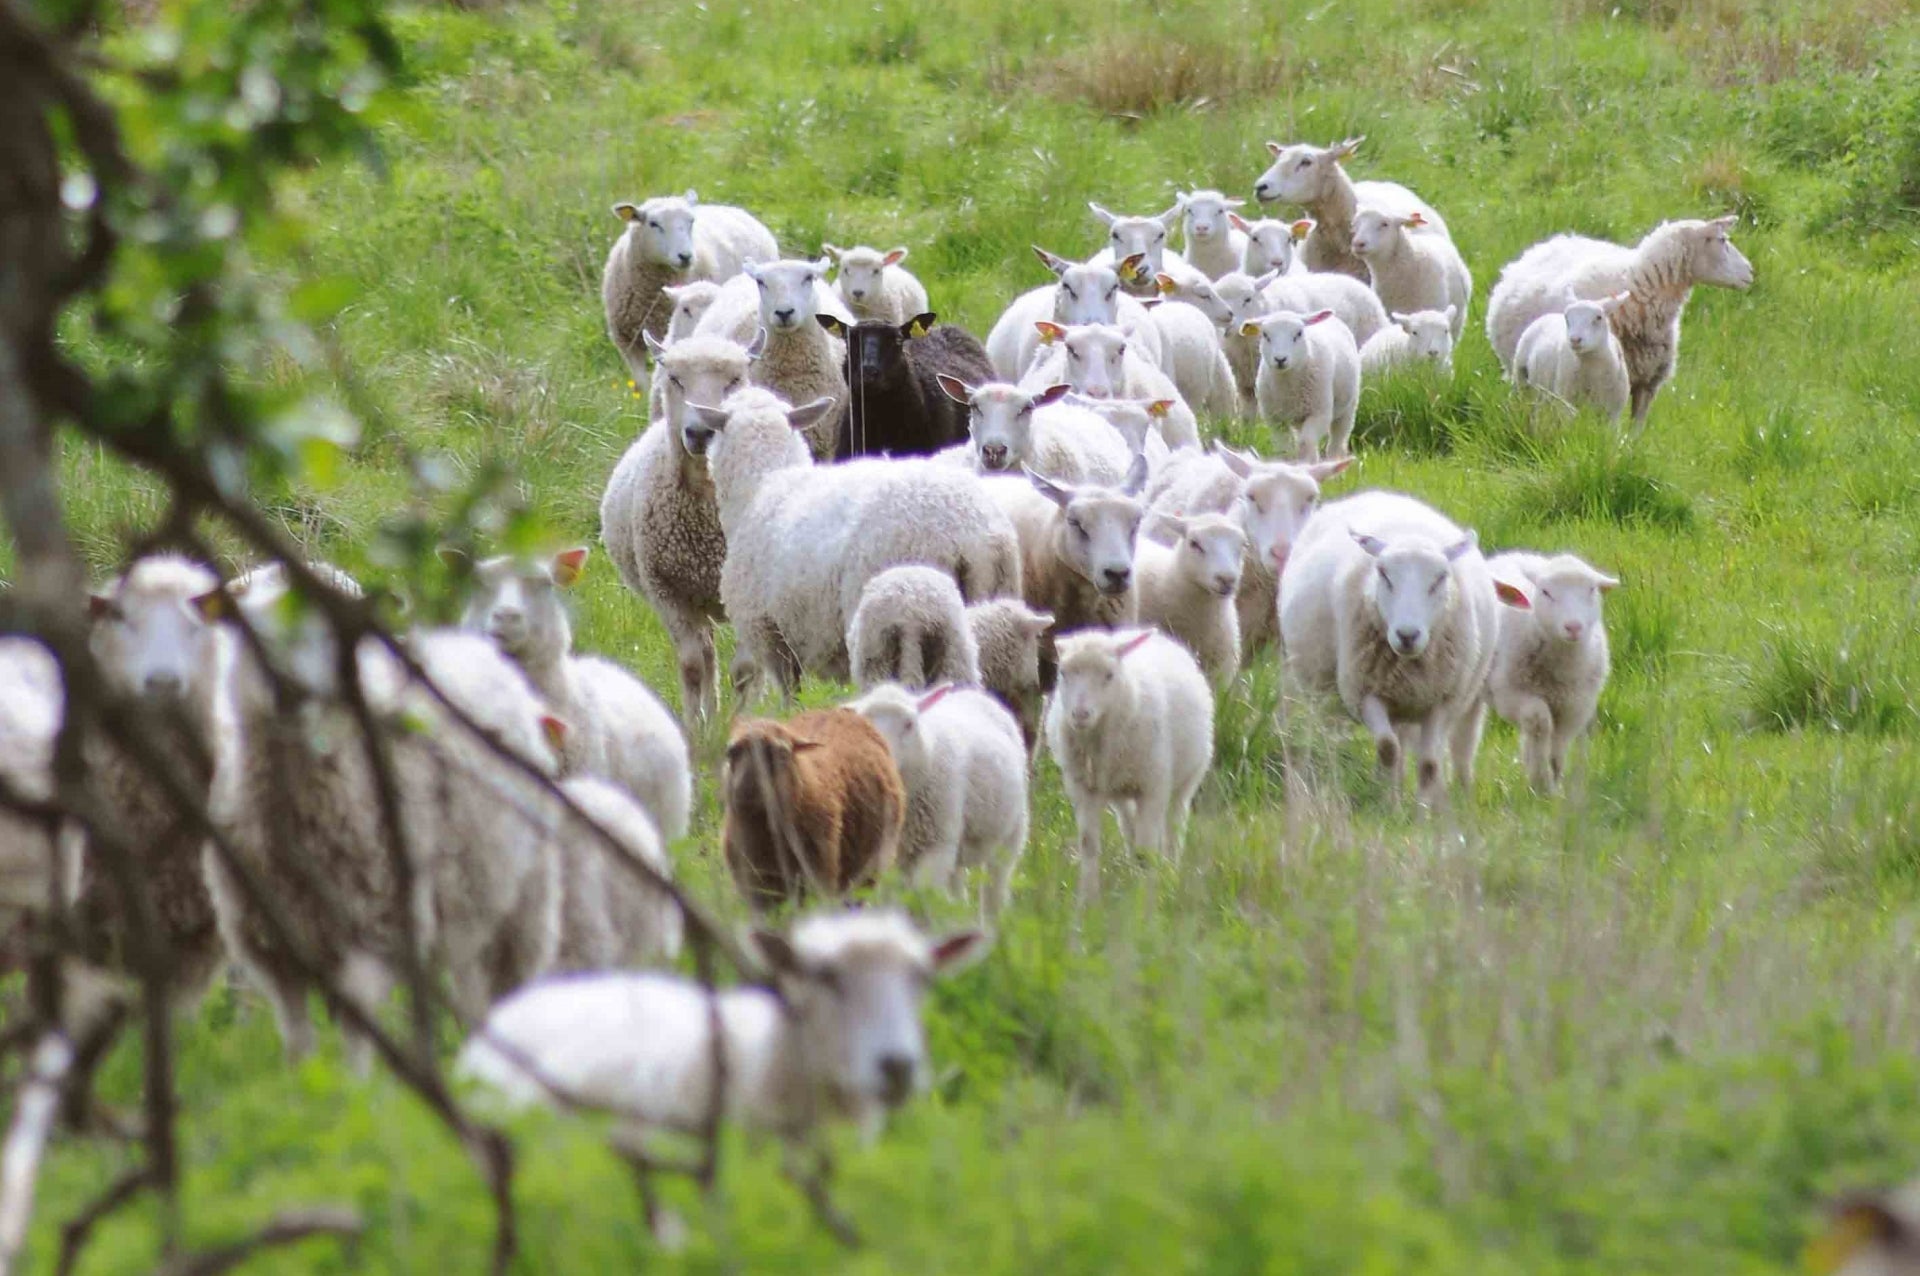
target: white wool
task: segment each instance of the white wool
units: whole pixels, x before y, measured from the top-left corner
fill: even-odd
[[[1360,376],[1359,354],[1351,331],[1327,310],[1310,314],[1282,311],[1243,325],[1242,335],[1259,335],[1256,398],[1261,419],[1290,432],[1297,454],[1305,460],[1318,460],[1325,446],[1334,457],[1346,455],[1357,408]]]
[[[1034,390],[992,381],[972,388],[967,394],[969,443],[958,451],[975,474],[1017,473],[1024,467],[1073,483],[1085,482],[1116,484],[1122,481],[1132,461],[1133,450],[1119,432],[1086,403],[1063,403],[1057,385]]]
[[[721,283],[739,274],[746,262],[777,260],[778,248],[771,233],[747,212],[727,205],[701,204],[691,189],[682,196],[657,197],[638,204],[620,203],[613,210],[627,225],[609,253],[603,273],[601,291],[608,333],[638,383],[647,379],[645,337],[665,338],[677,300],[664,295],[667,288],[702,281]]]
[[[626,865],[605,841],[609,834],[628,855],[670,881],[674,871],[653,818],[627,792],[596,776],[576,776],[563,781],[560,789],[586,817],[566,813],[555,835],[561,883],[561,902],[557,948],[552,967],[555,972],[594,971],[669,962],[679,953],[684,919],[670,895]]]
[[[1573,555],[1546,556],[1512,551],[1490,559],[1487,568],[1494,581],[1523,595],[1529,606],[1500,608],[1498,644],[1487,686],[1487,700],[1493,709],[1520,729],[1522,762],[1535,789],[1550,793],[1563,780],[1569,749],[1592,722],[1610,670],[1609,644],[1602,615],[1602,598],[1619,583]]]
[[[1462,332],[1472,292],[1471,274],[1459,252],[1448,237],[1424,232],[1425,218],[1417,213],[1401,214],[1364,206],[1354,221],[1351,249],[1368,267],[1371,286],[1388,312],[1448,311],[1455,342]]]
[[[742,275],[728,282],[697,325],[695,333],[724,338],[746,347],[756,342],[756,333],[765,333],[752,360],[751,381],[793,404],[805,404],[824,397],[833,401],[834,408],[811,423],[805,435],[815,457],[823,460],[834,456],[849,393],[844,375],[845,341],[823,329],[815,316],[827,313],[851,327],[855,318],[826,283],[827,263],[824,257],[817,261],[787,260],[747,265]],[[695,400],[714,405],[718,400]]]
[[[0,635],[0,777],[22,798],[50,800],[54,790],[52,769],[55,740],[64,720],[64,697],[58,665],[49,649],[35,639]],[[50,839],[42,823],[0,808],[0,935],[22,918],[47,912],[56,894],[69,903],[78,890],[79,860],[73,838]]]
[[[1247,235],[1233,224],[1233,211],[1243,206],[1245,201],[1229,197],[1216,190],[1202,189],[1179,195],[1178,199],[1186,247],[1185,257],[1189,264],[1210,279],[1240,268],[1247,241]]]
[[[1570,301],[1562,312],[1542,315],[1526,327],[1516,347],[1513,368],[1514,383],[1554,396],[1573,409],[1588,407],[1615,421],[1625,412],[1631,400],[1631,383],[1622,347],[1611,326],[1610,317],[1627,299],[1626,293],[1596,301]]]
[[[996,477],[982,480],[989,496],[1007,514],[1017,534],[1020,549],[1022,597],[1029,606],[1053,615],[1056,632],[1133,623],[1137,611],[1132,562],[1145,507],[1140,498],[1146,478],[1145,460],[1138,457],[1125,482],[1118,486],[1058,484],[1034,472],[1026,478]]]
[[[1173,404],[1160,425],[1170,447],[1197,446],[1199,439],[1195,414],[1169,376],[1134,348],[1133,340],[1125,330],[1108,325],[1082,325],[1070,327],[1039,325],[1046,347],[1018,383],[1034,392],[1063,382],[1087,397],[1168,400]]]
[[[1380,376],[1402,368],[1434,369],[1444,376],[1452,376],[1453,326],[1456,315],[1454,307],[1449,305],[1443,310],[1423,310],[1410,313],[1396,312],[1389,316],[1392,322],[1360,347],[1361,369],[1364,377]]]
[[[1171,364],[1172,379],[1183,400],[1197,410],[1216,417],[1233,417],[1239,409],[1239,395],[1233,372],[1224,353],[1218,324],[1201,307],[1178,300],[1165,300],[1149,309],[1149,316],[1160,332],[1166,361]]]
[[[1254,184],[1255,197],[1263,204],[1276,202],[1301,206],[1314,221],[1301,248],[1301,257],[1308,272],[1341,272],[1365,283],[1368,278],[1366,266],[1351,250],[1353,220],[1362,204],[1398,214],[1420,213],[1428,225],[1424,233],[1448,237],[1447,226],[1437,213],[1404,185],[1383,181],[1353,182],[1341,164],[1355,153],[1365,137],[1356,137],[1326,148],[1301,143],[1284,147],[1270,140],[1266,146],[1274,162]]]
[[[972,683],[980,679],[978,646],[967,620],[965,602],[951,576],[940,570],[915,564],[893,567],[879,573],[866,583],[848,628],[847,643],[852,682],[864,690],[883,682],[896,682],[917,690],[947,682]]]
[[[864,246],[841,248],[825,243],[822,250],[838,266],[833,292],[858,320],[875,320],[897,325],[903,324],[930,309],[927,290],[915,276],[900,264],[908,255],[908,248],[898,247],[886,251]]]
[[[1369,340],[1389,324],[1386,308],[1379,297],[1367,283],[1338,272],[1311,272],[1307,274],[1261,277],[1256,281],[1268,311],[1287,310],[1309,313],[1321,309],[1331,309],[1353,334],[1357,345]]]
[[[1229,684],[1240,668],[1240,638],[1236,598],[1243,572],[1248,537],[1236,519],[1224,514],[1207,513],[1185,516],[1163,513],[1154,519],[1176,538],[1171,545],[1143,538],[1136,549],[1138,620],[1182,642],[1195,656],[1216,686]]]
[[[968,607],[967,622],[979,654],[979,683],[1015,716],[1030,754],[1038,742],[1043,693],[1040,665],[1041,642],[1055,623],[1052,613],[1032,609],[1016,599],[997,599]]]
[[[1139,300],[1125,291],[1112,264],[1090,265],[1071,261],[1036,247],[1040,260],[1055,275],[1058,282],[1033,289],[1015,299],[995,321],[985,345],[996,375],[1006,381],[1019,381],[1033,364],[1041,344],[1036,324],[1044,320],[1066,327],[1082,324],[1107,324],[1119,327],[1131,336],[1144,358],[1165,369],[1159,333]]]

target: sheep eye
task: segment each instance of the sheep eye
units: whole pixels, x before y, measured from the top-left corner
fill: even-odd
[[[650,220],[648,224],[650,229],[658,233],[663,230],[661,223],[656,220]]]
[[[1540,598],[1551,601],[1553,597],[1551,593],[1543,586],[1537,587]]]
[[[1312,162],[1310,158],[1303,157],[1297,164],[1295,168],[1304,169],[1309,167]]]
[[[1113,299],[1118,290],[1117,287],[1106,289],[1105,298],[1109,300]]]
[[[684,386],[681,380],[675,375],[669,374],[668,378],[669,382],[674,388],[684,390]]]
[[[1429,595],[1437,594],[1445,583],[1447,577],[1443,575],[1435,578],[1429,588]]]
[[[735,378],[727,384],[726,390],[729,394],[739,388],[742,383],[741,378]]]
[[[1198,540],[1189,540],[1189,546],[1195,553],[1202,552],[1203,548]]]
[[[1069,359],[1078,359],[1080,356],[1079,352],[1070,347],[1069,347],[1067,352]]]
[[[1391,578],[1384,566],[1378,566],[1377,569],[1378,576],[1382,583],[1391,588]]]
[[[1119,232],[1116,231],[1111,233],[1110,238],[1112,242],[1119,243],[1122,237]]]
[[[1072,287],[1063,283],[1061,286],[1063,290],[1070,299],[1078,300],[1078,295]]]

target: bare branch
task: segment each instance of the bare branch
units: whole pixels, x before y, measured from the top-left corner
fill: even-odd
[[[213,1276],[230,1270],[263,1250],[281,1247],[314,1237],[327,1236],[353,1239],[361,1235],[365,1224],[357,1212],[344,1208],[312,1208],[282,1213],[244,1240],[198,1254],[186,1256],[162,1265],[155,1276]]]

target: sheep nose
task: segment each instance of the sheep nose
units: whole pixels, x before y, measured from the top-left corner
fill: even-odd
[[[998,469],[1004,466],[1008,450],[1005,445],[997,444],[990,444],[982,447],[981,451],[983,459],[990,468]]]
[[[1583,633],[1584,627],[1582,623],[1575,621],[1565,622],[1563,628],[1568,640],[1578,640]]]
[[[1214,584],[1216,592],[1223,596],[1229,596],[1235,592],[1238,582],[1236,577],[1225,574],[1216,574],[1214,578]]]
[[[1106,590],[1110,593],[1117,593],[1124,592],[1130,582],[1131,572],[1130,568],[1120,567],[1104,568],[1102,574]]]
[[[1276,369],[1283,370],[1287,368],[1289,361],[1287,357],[1281,356],[1275,356],[1272,360],[1272,364]]]
[[[144,690],[147,695],[159,699],[177,699],[185,689],[183,680],[177,673],[167,672],[155,672],[147,675],[144,680]]]
[[[1413,628],[1397,628],[1395,632],[1395,640],[1402,651],[1410,650],[1417,644],[1420,637],[1420,630]]]
[[[688,267],[693,260],[691,252],[683,252],[677,255],[676,260],[677,265],[682,268]]]
[[[1267,182],[1262,181],[1255,184],[1254,191],[1256,199],[1262,201],[1269,201],[1272,197],[1271,188]]]
[[[902,1102],[911,1094],[916,1070],[914,1060],[905,1054],[892,1054],[880,1058],[878,1065],[880,1074],[882,1097],[887,1104],[892,1105]]]
[[[792,326],[795,314],[795,309],[791,307],[775,309],[774,316],[781,326]]]
[[[1103,386],[1089,386],[1084,392],[1088,397],[1098,399],[1106,399],[1110,397],[1111,393],[1110,388]]]
[[[850,295],[856,299],[864,299],[866,295],[866,289],[857,288],[850,290]]]

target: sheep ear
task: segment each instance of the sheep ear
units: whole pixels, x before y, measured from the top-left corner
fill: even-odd
[[[801,966],[797,954],[788,938],[776,932],[754,929],[749,936],[751,947],[774,976],[789,976],[801,973]]]
[[[1235,197],[1228,197],[1223,199],[1223,205],[1229,209],[1239,208],[1245,206],[1245,200]]]
[[[923,713],[936,705],[955,689],[955,684],[949,682],[941,685],[919,699],[916,704],[916,711]]]
[[[1149,629],[1142,631],[1119,646],[1115,652],[1116,657],[1122,659],[1142,647],[1154,636],[1155,630]]]
[[[1280,271],[1276,268],[1268,271],[1257,278],[1253,282],[1256,291],[1263,291],[1280,277]]]
[[[1366,139],[1364,134],[1344,140],[1330,150],[1336,160],[1343,160],[1352,156]]]
[[[1301,218],[1292,223],[1289,228],[1291,236],[1296,242],[1305,240],[1315,226],[1314,220],[1310,218]]]
[[[1322,309],[1311,314],[1304,316],[1302,320],[1303,325],[1309,326],[1321,323],[1333,317],[1334,313],[1331,309]]]
[[[1251,474],[1252,466],[1248,459],[1218,440],[1214,441],[1214,453],[1229,470],[1238,477],[1245,478]]]
[[[617,217],[626,222],[634,222],[640,219],[640,210],[635,204],[628,202],[620,202],[612,206],[612,210]]]
[[[984,933],[975,929],[951,933],[932,943],[930,952],[933,969],[942,975],[955,973],[978,960],[990,949],[990,941]]]
[[[936,379],[942,391],[951,401],[966,406],[971,405],[971,388],[958,378],[946,373],[938,373]]]
[[[1631,291],[1621,291],[1603,300],[1600,304],[1603,312],[1611,314],[1620,306],[1631,300]]]
[[[1386,543],[1378,537],[1359,532],[1350,528],[1350,534],[1355,543],[1370,556],[1377,557],[1387,548]]]
[[[886,253],[882,260],[883,266],[893,266],[906,259],[909,251],[907,247],[901,246],[893,249]]]
[[[1710,221],[1710,225],[1721,230],[1730,231],[1737,225],[1739,219],[1737,214],[1728,214]]]
[[[1233,229],[1246,233],[1250,233],[1251,228],[1249,223],[1239,214],[1230,212],[1228,216],[1229,222]],[[1243,206],[1244,201],[1233,200],[1229,202],[1229,207]]]
[[[1162,294],[1172,294],[1178,287],[1177,281],[1171,276],[1163,272],[1154,276],[1156,288]]]
[[[1158,419],[1163,419],[1170,415],[1175,402],[1173,399],[1157,399],[1148,404],[1146,410],[1151,417]]]
[[[752,259],[742,262],[742,273],[757,283],[761,281],[765,264]]]
[[[1421,228],[1430,224],[1420,211],[1416,210],[1411,213],[1399,219],[1399,224],[1404,227],[1411,228]]]
[[[925,336],[932,330],[937,321],[937,312],[924,312],[911,319],[900,328],[902,336],[911,339]]]
[[[89,617],[94,620],[100,620],[112,615],[116,609],[115,603],[109,596],[99,593],[89,593]]]
[[[1146,309],[1153,309],[1165,304],[1165,298],[1157,296],[1142,299],[1140,304]]]
[[[786,413],[786,417],[791,427],[798,430],[807,428],[823,418],[837,406],[837,398],[830,396],[823,396],[807,403],[793,408]]]
[[[1309,475],[1317,482],[1324,482],[1346,470],[1352,464],[1353,456],[1347,456],[1338,459],[1315,462],[1304,467]]]
[[[1271,156],[1278,157],[1285,148],[1276,142],[1269,140],[1265,142],[1265,146]]]
[[[832,264],[831,260],[827,256],[823,256],[810,263],[818,274],[825,275],[829,270]]]
[[[643,332],[643,336],[645,347],[656,361],[663,356],[667,348],[665,344],[656,338],[649,332]]]
[[[1189,520],[1178,512],[1165,510],[1154,510],[1149,512],[1149,516],[1162,528],[1178,536],[1184,536],[1189,525]]]
[[[843,320],[837,316],[827,312],[817,312],[815,318],[820,327],[834,336],[843,338],[847,335],[848,327]]]
[[[443,544],[436,548],[436,556],[443,565],[455,571],[470,571],[473,565],[472,557],[464,550],[456,546]]]
[[[1022,618],[1025,627],[1031,635],[1038,637],[1043,635],[1055,624],[1055,617],[1052,612],[1044,611],[1035,611]]]
[[[1144,452],[1135,453],[1121,490],[1124,496],[1135,497],[1145,488],[1149,475],[1149,465]]]
[[[543,714],[540,718],[540,723],[543,734],[556,754],[564,752],[570,729],[569,724],[559,717],[549,714]]]
[[[1116,273],[1123,280],[1130,282],[1138,281],[1146,273],[1143,266],[1146,253],[1133,253],[1116,264]]]
[[[576,583],[583,573],[585,565],[590,555],[590,547],[579,546],[563,550],[554,556],[550,568],[554,582],[563,587],[568,587]]]
[[[1048,270],[1057,276],[1062,275],[1073,263],[1037,245],[1030,245],[1032,250]]]
[[[1477,533],[1469,529],[1460,540],[1449,546],[1443,551],[1445,558],[1450,562],[1457,561],[1471,551],[1477,548]]]
[[[1493,583],[1499,601],[1508,606],[1522,610],[1531,610],[1531,602],[1524,590],[1508,582],[1496,578]]]
[[[699,200],[696,189],[688,188],[684,193],[682,198],[690,206],[697,206]]]
[[[1040,336],[1042,344],[1051,344],[1055,341],[1063,338],[1066,334],[1064,328],[1058,324],[1051,321],[1035,321],[1035,326]]]
[[[1394,324],[1407,332],[1411,335],[1413,331],[1413,316],[1402,312],[1390,312],[1389,317]]]
[[[758,360],[764,353],[768,338],[767,330],[762,326],[756,328],[755,334],[745,348],[745,352],[750,360]]]
[[[1057,483],[1023,464],[1022,469],[1035,489],[1063,509],[1072,503],[1075,497],[1074,488]]]
[[[1261,332],[1261,323],[1257,320],[1245,320],[1238,331],[1244,337],[1258,337]]]
[[[1117,219],[1116,216],[1097,203],[1089,201],[1088,207],[1097,218],[1110,228]]]
[[[189,599],[189,604],[207,623],[218,623],[231,618],[235,611],[234,599],[223,587],[212,590]]]
[[[1450,323],[1456,318],[1459,313],[1459,309],[1457,305],[1453,303],[1449,303],[1444,312],[1443,312]]]
[[[1607,593],[1620,586],[1620,582],[1617,578],[1600,573],[1595,573],[1594,583],[1601,593]]]
[[[1159,215],[1158,219],[1164,227],[1170,229],[1178,222],[1184,211],[1185,206],[1184,199],[1176,199],[1175,204]]]
[[[791,745],[791,751],[796,754],[814,750],[824,747],[822,741],[809,738],[796,738]]]
[[[839,261],[845,250],[831,243],[822,241],[822,254],[836,262]]]
[[[1072,390],[1071,385],[1066,383],[1056,383],[1048,386],[1040,392],[1030,397],[1027,406],[1030,411],[1057,402]]]

